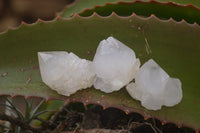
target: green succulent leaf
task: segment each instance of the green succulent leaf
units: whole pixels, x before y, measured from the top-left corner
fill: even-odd
[[[31,113],[31,116],[34,117],[35,117],[35,116],[39,109],[42,105],[43,103],[44,105],[45,99],[43,99],[34,109]]]
[[[168,20],[159,20],[155,17],[143,18],[133,15],[129,17],[121,17],[114,15],[104,18],[94,15],[85,19],[78,16],[66,20],[60,19],[47,23],[39,22],[33,25],[22,25],[18,30],[9,30],[3,34],[0,35],[0,74],[2,75],[0,78],[0,95],[18,95],[43,97],[47,99],[57,99],[64,100],[67,102],[76,101],[80,101],[86,104],[91,103],[100,104],[105,107],[116,107],[128,112],[137,112],[142,114],[146,117],[155,117],[163,121],[186,125],[196,129],[200,129],[200,96],[199,98],[200,90],[199,78],[200,70],[200,27],[196,24],[188,24],[184,21],[176,22],[172,19]],[[162,110],[156,111],[150,111],[143,108],[139,102],[131,98],[124,88],[119,91],[113,93],[107,94],[93,88],[90,88],[82,90],[69,97],[62,96],[53,91],[42,82],[38,66],[37,51],[66,51],[75,53],[80,57],[92,60],[99,42],[112,35],[113,36],[134,50],[138,58],[140,58],[142,64],[152,57],[171,77],[175,77],[180,79],[182,83],[183,93],[183,98],[180,104],[173,107],[163,107]],[[147,42],[150,47],[151,51],[150,53],[146,48]]]
[[[109,3],[126,2],[132,2],[137,0],[91,0],[93,1],[89,0],[78,0],[74,2],[74,4],[66,8],[61,15],[63,17],[67,18],[71,16],[75,13],[79,13],[85,10],[86,9],[90,9],[98,5],[98,6],[102,6],[109,2]],[[181,6],[192,5],[197,8],[200,8],[200,4],[199,0],[170,0],[172,1],[166,0],[154,0],[152,1],[157,2],[161,4],[162,3],[167,3],[171,2],[177,5]],[[136,1],[145,2],[149,2],[153,0],[138,0]],[[168,11],[172,12],[173,10],[172,11],[168,10]],[[154,10],[156,10],[155,8]]]
[[[10,109],[11,109],[12,112],[13,110],[14,114],[15,112],[18,117],[18,119],[19,119],[23,121],[25,118],[22,112],[20,112],[22,111],[15,107],[15,106],[8,98],[4,98],[6,99],[6,101],[10,104],[8,105],[5,104],[4,106]]]
[[[113,12],[114,12],[120,16],[129,16],[133,13],[137,14],[138,15],[148,17],[152,14],[153,14],[161,19],[169,19],[170,17],[177,21],[185,20],[189,23],[196,23],[200,24],[200,10],[191,6],[178,6],[171,3],[161,4],[157,2],[152,1],[150,2],[145,2],[138,1],[134,2],[122,2],[115,4],[107,4],[104,6],[97,6],[91,9],[85,10],[83,12],[79,13],[80,16],[84,16],[85,17],[90,16],[95,12],[102,16],[108,16]]]

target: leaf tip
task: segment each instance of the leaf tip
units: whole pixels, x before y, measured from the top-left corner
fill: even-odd
[[[183,18],[180,22],[182,23],[186,22],[187,23]]]
[[[115,15],[113,16],[119,16],[114,12],[113,13],[112,11],[111,16]]]
[[[59,14],[56,18],[56,21],[58,19],[62,19],[62,18]]]
[[[150,17],[155,17],[155,15],[153,14],[151,14]]]
[[[174,20],[171,16],[169,19],[170,21],[174,21]]]
[[[23,21],[21,21],[21,24],[23,25],[27,24]]]
[[[133,11],[132,16],[136,16],[136,15]]]
[[[39,17],[37,21],[42,22],[42,21]]]
[[[95,11],[93,14],[94,16],[98,15]]]

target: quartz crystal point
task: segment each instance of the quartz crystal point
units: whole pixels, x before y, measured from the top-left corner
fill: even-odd
[[[119,90],[121,88],[129,83],[134,77],[137,70],[139,69],[140,63],[139,59],[136,59],[136,57],[134,51],[119,41],[112,37],[110,37],[106,40],[101,41],[97,49],[95,56],[93,60],[94,69],[96,74],[96,77],[94,81],[94,86],[95,88],[105,92],[108,93]]]
[[[93,70],[92,62],[84,59],[80,59],[79,57],[72,53],[70,53],[59,51],[61,52],[38,52],[39,63],[40,71],[43,82],[47,84],[48,86],[54,90],[55,90],[60,94],[68,96],[83,88],[91,87],[93,83],[93,81],[95,77],[94,68]]]
[[[151,59],[145,63],[137,72],[135,78],[135,83],[130,83],[126,88],[130,95],[135,99],[141,101],[142,106],[150,110],[157,110],[161,109],[162,105],[169,106],[173,106],[177,104],[181,101],[182,97],[182,94],[181,83],[179,79],[171,78],[169,76],[154,60]]]

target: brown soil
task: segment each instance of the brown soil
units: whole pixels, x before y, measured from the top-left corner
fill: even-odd
[[[129,132],[138,133],[195,133],[195,131],[191,129],[186,127],[182,127],[180,128],[175,125],[176,124],[169,123],[162,125],[160,121],[152,118],[144,121],[144,117],[139,114],[135,113],[128,114],[128,115],[124,112],[118,109],[114,108],[108,108],[104,110],[101,106],[97,105],[89,105],[85,107],[84,106],[83,104],[79,103],[70,103],[57,113],[57,114],[56,118],[55,116],[52,122],[57,124],[56,125],[56,126],[50,128],[53,130],[53,133],[58,133],[63,132],[61,133],[72,132],[78,132],[82,133],[93,132],[105,133],[110,132],[114,133],[116,132],[125,133]]]
[[[85,106],[81,103],[76,102],[72,102],[61,107],[59,111],[53,112],[48,111],[48,115],[50,112],[50,115],[43,117],[43,119],[39,116],[38,120],[42,121],[42,125],[39,127],[34,127],[37,126],[33,124],[28,125],[14,116],[5,116],[4,110],[2,110],[4,106],[1,106],[0,115],[0,120],[5,120],[0,122],[0,133],[5,128],[1,128],[1,125],[7,121],[11,122],[12,127],[20,126],[21,128],[26,130],[30,130],[37,133],[64,133],[68,132],[70,133],[74,132],[81,133],[127,133],[131,132],[134,133],[195,133],[195,131],[189,128],[185,127],[179,127],[176,125],[171,123],[167,123],[163,125],[159,120],[152,118],[145,120],[143,116],[139,114],[135,113],[131,113],[127,115],[126,113],[121,110],[114,108],[109,108],[105,109],[101,106],[92,104]],[[14,106],[20,110],[24,113],[26,105],[23,97],[16,97],[12,99]],[[33,108],[43,99],[37,98],[27,99],[33,102]],[[0,99],[0,103],[1,105],[4,99]],[[45,110],[41,108],[40,111]],[[49,120],[44,120],[44,118],[47,119]]]

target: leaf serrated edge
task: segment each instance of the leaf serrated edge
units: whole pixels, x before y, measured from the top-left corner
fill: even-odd
[[[127,18],[135,17],[141,20],[147,20],[154,19],[158,21],[166,23],[171,22],[172,22],[176,24],[185,24],[191,27],[195,27],[200,28],[200,24],[199,26],[196,22],[192,23],[192,24],[187,22],[183,19],[180,21],[178,21],[174,20],[171,16],[169,19],[165,20],[159,18],[153,14],[152,13],[149,17],[145,17],[139,16],[134,13],[133,13],[129,16],[120,16],[118,15],[114,12],[113,12],[108,16],[102,16],[95,12],[90,16],[84,17],[79,15],[78,13],[75,13],[71,16],[73,17],[66,18],[59,16],[58,16],[52,20],[48,21],[41,20],[39,17],[36,22],[31,24],[25,23],[23,20],[20,25],[16,27],[11,27],[9,26],[5,31],[0,33],[0,35],[10,31],[11,30],[17,30],[24,26],[32,26],[36,25],[40,23],[50,23],[54,22],[58,20],[67,20],[65,21],[71,20],[75,18],[77,18],[86,19],[86,20],[91,18],[94,17],[98,17],[103,19],[107,19],[114,16],[120,18],[124,18],[129,19]]]
[[[157,0],[152,0],[146,1],[142,0],[126,1],[118,0],[120,1],[114,2],[106,2],[105,4],[101,5],[94,5],[94,7],[92,8],[84,8],[82,12],[79,13],[81,13],[86,10],[88,10],[98,7],[102,7],[110,4],[111,5],[117,4],[120,3],[130,3],[130,4],[138,2],[147,3],[156,2],[154,3],[163,4],[171,4],[175,6],[184,7],[190,7],[194,8],[198,10],[200,10],[200,7],[195,6],[192,4],[179,4],[175,2],[170,1],[166,2],[162,2]],[[73,6],[67,6],[60,12],[62,13],[56,13],[58,17],[59,16],[61,15],[61,17],[64,13],[65,12],[68,10],[66,9]],[[72,4],[75,5],[81,0],[74,0],[76,1]]]
[[[136,109],[128,107],[124,107],[110,104],[111,105],[107,105],[97,101],[92,101],[86,100],[87,98],[86,99],[76,98],[68,98],[67,100],[65,99],[51,98],[47,98],[36,96],[31,96],[15,95],[1,95],[0,93],[0,96],[8,96],[12,98],[21,97],[25,97],[25,99],[38,98],[46,99],[44,100],[47,102],[52,100],[56,100],[65,101],[66,105],[67,104],[74,102],[78,102],[81,103],[85,106],[92,104],[98,105],[103,107],[103,110],[105,110],[109,108],[116,108],[123,111],[127,115],[132,113],[136,113],[141,115],[142,117],[143,115],[144,120],[149,120],[147,119],[153,118],[157,119],[161,121],[162,126],[167,124],[170,123],[177,125],[178,128],[187,127],[192,129],[195,130],[196,133],[199,133],[200,131],[200,129],[195,128],[191,126],[185,125],[171,121],[168,121],[161,119],[158,117],[148,114],[145,112],[140,111]]]
[[[81,14],[87,11],[94,10],[96,8],[101,8],[109,5],[124,4],[133,4],[138,2],[143,3],[149,4],[150,3],[154,3],[162,5],[170,5],[178,7],[182,7],[185,8],[190,7],[194,8],[194,9],[199,11],[200,13],[200,8],[198,8],[194,6],[191,4],[184,5],[178,4],[175,3],[170,1],[168,2],[160,2],[155,0],[145,1],[140,0],[137,0],[133,1],[129,1],[131,2],[125,1],[119,1],[115,3],[111,2],[107,2],[103,5],[96,5],[92,8],[87,8],[83,9],[83,11],[76,13],[74,14]],[[181,21],[182,21],[184,20],[185,21],[188,23],[188,22],[186,20],[182,19]],[[161,19],[158,17],[156,17],[160,20],[164,20],[162,19]],[[194,23],[198,25],[200,25],[195,22],[194,21],[193,25]],[[177,21],[173,19],[174,21],[179,22],[181,22],[179,21]],[[136,15],[138,14],[134,13],[132,14]],[[152,15],[157,16],[153,14],[152,14],[150,16]],[[170,19],[172,18],[171,16]],[[190,24],[191,24],[193,23],[189,23]],[[119,14],[118,16],[120,16]]]
[[[102,7],[108,5],[113,5],[121,3],[130,3],[130,4],[138,2],[147,3],[156,2],[154,3],[163,4],[171,4],[175,6],[184,7],[190,7],[195,8],[195,9],[200,11],[200,8],[195,6],[191,4],[179,4],[171,1],[167,2],[162,2],[155,0],[144,1],[142,0],[127,1],[110,2],[107,2],[103,5],[96,5],[92,8],[86,8],[82,10],[84,11],[80,11],[82,12],[72,14],[72,16],[67,18],[62,16],[62,15],[65,11],[66,9],[75,5],[76,5],[77,2],[81,0],[75,0],[72,4],[68,5],[66,5],[64,9],[61,11],[55,13],[56,15],[56,17],[54,19],[50,20],[43,20],[40,18],[39,18],[33,23],[29,24],[23,21],[21,23],[19,26],[14,27],[10,26],[7,27],[5,31],[0,32],[0,35],[5,33],[9,30],[11,29],[13,30],[20,29],[18,28],[22,26],[21,25],[33,25],[38,23],[39,22],[44,22],[42,23],[48,22],[46,23],[51,22],[52,22],[56,20],[61,18],[65,20],[72,19],[74,15],[75,16],[81,17],[81,16],[77,14],[82,13],[85,11],[91,10],[97,7]],[[198,25],[195,21],[193,24]],[[95,13],[94,11],[93,15],[91,15],[92,17]],[[112,14],[108,16],[108,17],[113,15]],[[131,14],[130,16],[126,16],[128,17],[132,16]],[[162,19],[160,19],[157,17],[160,21]],[[185,21],[184,18],[182,21]],[[176,21],[177,22],[182,22],[180,21]],[[102,16],[98,15],[101,17],[104,17]],[[89,17],[85,17],[83,18],[87,18]],[[136,14],[134,13],[133,13],[134,15]],[[174,22],[175,20],[173,18]],[[151,16],[154,14],[150,15]],[[118,16],[120,17],[119,14]]]
[[[199,11],[200,11],[200,8],[197,7],[191,4],[184,5],[175,3],[175,2],[170,1],[168,2],[162,2],[154,0],[146,1],[140,0],[137,0],[133,1],[120,1],[113,3],[115,2],[107,2],[103,5],[96,5],[92,8],[87,8],[83,9],[83,11],[79,13],[81,13],[85,11],[93,9],[99,7],[103,7],[108,5],[123,4],[131,4],[139,2],[142,3],[155,3],[163,5],[169,5],[167,4],[179,7],[191,7]]]

